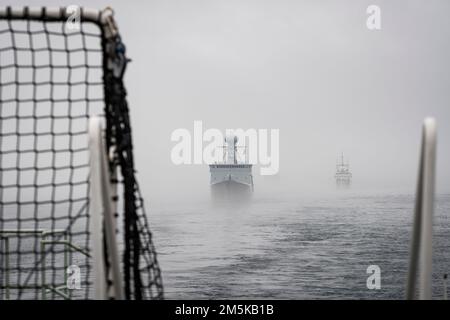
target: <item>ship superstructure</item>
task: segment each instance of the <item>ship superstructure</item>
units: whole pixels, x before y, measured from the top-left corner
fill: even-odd
[[[239,147],[237,145],[238,139],[235,135],[230,135],[225,138],[223,149],[224,149],[222,161],[209,165],[211,176],[210,183],[213,196],[223,198],[242,198],[246,197],[252,193],[254,188],[252,170],[252,164],[249,164],[245,156],[243,161],[239,161],[238,150]],[[243,147],[246,156],[246,147]]]
[[[339,159],[336,165],[336,175],[335,173],[336,185],[339,187],[348,187],[351,185],[352,179],[352,174],[350,171],[349,162],[345,163],[344,160],[344,156],[342,152],[341,157],[339,162]]]

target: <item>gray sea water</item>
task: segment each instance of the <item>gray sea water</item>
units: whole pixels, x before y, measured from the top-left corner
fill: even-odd
[[[173,299],[246,299],[404,299],[414,202],[413,195],[389,195],[367,196],[340,195],[332,197],[291,200],[255,199],[247,206],[235,208],[215,208],[208,203],[200,204],[171,204],[151,210],[150,220],[162,270],[166,298]],[[450,195],[437,196],[434,224],[433,298],[443,298],[443,275],[450,272]],[[381,270],[381,289],[369,290],[366,286],[368,265],[378,265]]]

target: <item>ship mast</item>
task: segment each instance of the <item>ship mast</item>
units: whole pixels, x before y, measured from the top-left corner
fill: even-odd
[[[248,146],[238,146],[237,143],[239,140],[237,136],[233,135],[230,135],[224,138],[224,145],[219,148],[223,148],[222,159],[222,164],[237,164],[240,162],[244,161],[245,165],[249,163]],[[243,153],[244,160],[242,160],[241,155],[238,151],[238,149],[244,149]]]
[[[237,136],[231,135],[230,135],[225,138],[226,148],[226,163],[229,164],[235,164],[237,163],[236,154],[237,150],[236,145],[238,139]]]

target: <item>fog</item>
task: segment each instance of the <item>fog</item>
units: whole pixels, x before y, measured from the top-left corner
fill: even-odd
[[[174,143],[170,139],[171,133],[180,127],[193,131],[194,120],[202,120],[204,128],[231,129],[237,128],[280,129],[280,170],[276,176],[260,176],[258,165],[254,169],[255,195],[263,197],[290,196],[296,197],[335,191],[334,178],[336,159],[342,152],[349,158],[353,179],[352,190],[373,193],[391,192],[411,193],[415,190],[422,120],[427,116],[435,116],[438,126],[437,193],[450,193],[450,19],[450,1],[438,1],[259,1],[238,0],[230,1],[167,1],[72,1],[46,1],[44,5],[55,6],[77,4],[100,8],[111,5],[115,10],[117,22],[131,62],[128,67],[125,80],[128,91],[138,177],[146,201],[153,203],[191,199],[207,199],[209,195],[209,170],[207,165],[173,165],[170,156]],[[366,26],[366,9],[371,3],[381,7],[381,30],[368,30]],[[44,3],[14,0],[14,5],[40,5]]]

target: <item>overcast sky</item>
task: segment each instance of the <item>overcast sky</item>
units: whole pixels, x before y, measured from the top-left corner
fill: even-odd
[[[288,194],[301,196],[305,191],[332,190],[336,158],[342,151],[349,157],[354,179],[354,189],[372,192],[414,192],[417,170],[421,124],[424,117],[435,116],[438,123],[438,193],[450,193],[450,19],[450,2],[446,0],[422,1],[307,1],[267,0],[201,1],[197,0],[97,1],[14,1],[15,5],[30,4],[51,6],[77,4],[100,8],[110,5],[115,9],[118,25],[132,62],[127,69],[126,78],[131,112],[138,177],[145,196],[152,201],[172,197],[208,197],[209,171],[206,165],[174,166],[169,158],[174,143],[170,141],[171,132],[179,127],[193,130],[193,120],[202,120],[205,128],[276,128],[280,130],[280,173],[273,177],[261,177],[255,169],[255,191],[260,194]],[[371,31],[366,28],[366,9],[371,3],[381,7],[382,30]]]

